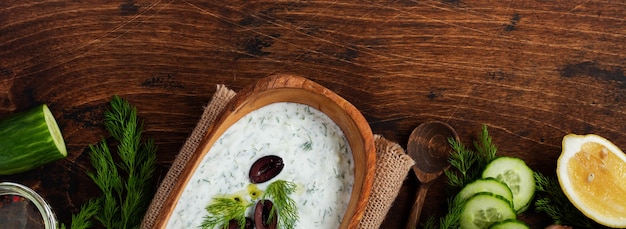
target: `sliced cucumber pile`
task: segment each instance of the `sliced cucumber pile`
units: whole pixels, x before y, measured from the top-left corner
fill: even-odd
[[[461,212],[460,224],[461,228],[468,229],[509,228],[513,229],[520,228],[529,228],[525,223],[516,219],[517,215],[527,209],[531,201],[534,196],[535,188],[534,172],[526,165],[524,161],[518,158],[508,157],[500,157],[491,161],[485,168],[482,174],[482,178],[468,184],[459,192],[455,198],[464,202]]]

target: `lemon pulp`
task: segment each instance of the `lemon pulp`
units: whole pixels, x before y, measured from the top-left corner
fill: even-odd
[[[582,144],[579,152],[575,153],[567,164],[567,172],[571,180],[572,190],[584,207],[605,217],[616,219],[624,218],[626,215],[626,202],[624,198],[626,197],[626,162],[620,158],[615,154],[620,152],[613,152],[603,145],[595,142],[590,141]]]
[[[557,174],[561,188],[573,205],[588,217],[601,225],[618,228],[626,228],[626,154],[610,141],[604,138],[594,134],[580,135],[570,134],[563,137],[563,150],[557,162]]]

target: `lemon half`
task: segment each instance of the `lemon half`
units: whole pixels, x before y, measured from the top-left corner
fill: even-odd
[[[607,139],[594,134],[582,135],[569,134],[563,138],[562,147],[562,152],[557,162],[557,176],[562,190],[573,204],[586,216],[600,224],[611,227],[626,227],[626,156],[620,149]]]

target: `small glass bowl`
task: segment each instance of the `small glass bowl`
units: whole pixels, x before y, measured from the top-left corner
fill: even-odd
[[[38,194],[30,188],[20,184],[8,182],[0,182],[0,224],[2,225],[13,224],[12,228],[34,228],[57,229],[57,222],[56,217],[49,204]]]

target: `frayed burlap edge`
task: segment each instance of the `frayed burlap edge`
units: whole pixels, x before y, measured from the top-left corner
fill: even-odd
[[[158,189],[146,213],[142,222],[141,228],[144,229],[152,228],[162,207],[164,202],[171,192],[174,185],[178,180],[178,178],[189,159],[196,149],[204,136],[210,124],[214,121],[216,117],[226,105],[236,94],[235,92],[222,85],[218,85],[217,89],[210,102],[204,109],[203,113],[198,123],[192,132],[190,136],[183,145],[180,152],[179,152]]]
[[[386,139],[379,135],[374,135],[377,158],[377,162],[373,187],[364,215],[358,227],[362,229],[368,229],[379,228],[394,201],[409,170],[414,163],[412,159],[405,154],[403,149],[397,144]],[[210,125],[225,106],[236,94],[235,92],[222,85],[218,85],[216,91],[209,104],[205,107],[201,118],[189,137],[183,145],[180,151],[158,189],[146,213],[142,222],[141,229],[147,229],[153,227],[165,201],[190,157],[195,151]]]
[[[379,228],[386,216],[395,199],[410,168],[414,165],[414,161],[407,155],[400,145],[390,141],[379,135],[374,135],[377,158],[377,163],[375,171],[375,177],[371,194],[363,217],[358,227],[362,229],[368,229]]]

